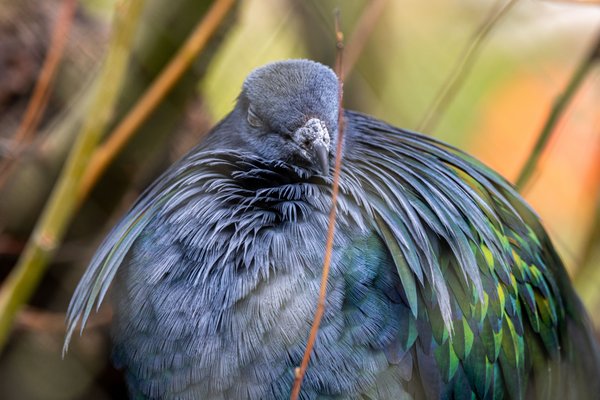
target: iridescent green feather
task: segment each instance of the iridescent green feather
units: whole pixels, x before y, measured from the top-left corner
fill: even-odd
[[[372,130],[376,134],[361,146],[366,152],[357,153],[351,161],[374,173],[366,180],[357,171],[355,179],[371,191],[377,191],[402,209],[408,200],[412,208],[393,215],[393,206],[376,203],[374,213],[379,216],[377,228],[396,265],[410,307],[417,319],[403,318],[415,324],[417,335],[413,350],[422,363],[434,362],[438,365],[443,383],[441,393],[450,398],[524,398],[531,374],[541,377],[548,373],[537,371],[545,360],[547,366],[559,362],[562,342],[566,340],[565,331],[563,294],[559,280],[567,278],[536,216],[507,182],[471,157],[435,140],[367,120],[356,114],[355,122],[364,130]],[[434,375],[420,371],[425,393],[437,393],[425,386],[438,387]],[[545,353],[532,359],[530,346]],[[418,227],[418,234],[412,235],[411,227]],[[374,186],[387,187],[383,192]],[[446,293],[439,291],[440,287],[448,289]]]

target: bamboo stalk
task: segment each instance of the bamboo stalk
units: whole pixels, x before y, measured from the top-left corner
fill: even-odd
[[[181,48],[161,73],[149,87],[132,109],[113,131],[103,145],[96,150],[86,171],[78,192],[78,198],[82,201],[112,161],[133,136],[140,126],[160,103],[163,98],[178,81],[205,46],[221,24],[235,3],[235,0],[216,0],[205,16],[198,24]]]
[[[137,25],[145,0],[121,0],[116,6],[114,21],[114,29],[95,93],[89,108],[95,111],[88,113],[81,130],[67,160],[60,177],[32,234],[20,259],[5,281],[0,291],[0,349],[5,344],[18,311],[29,298],[37,286],[50,259],[65,233],[71,219],[76,211],[78,203],[76,195],[86,166],[101,137],[110,118],[125,74]]]

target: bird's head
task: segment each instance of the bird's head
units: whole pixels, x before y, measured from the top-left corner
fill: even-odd
[[[288,60],[265,65],[252,71],[245,80],[235,111],[242,115],[237,120],[237,129],[248,146],[261,157],[271,160],[279,160],[322,175],[328,175],[330,160],[333,154],[337,135],[337,125],[339,101],[338,96],[339,91],[337,77],[331,69],[319,63],[307,60]]]

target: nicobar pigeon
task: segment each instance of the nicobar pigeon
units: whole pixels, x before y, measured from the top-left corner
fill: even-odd
[[[504,179],[468,155],[431,137],[393,127],[368,115],[345,110],[345,130],[336,231],[324,318],[301,391],[301,399],[597,399],[600,394],[600,358],[588,319],[561,262],[534,212]],[[307,59],[270,63],[249,73],[232,112],[214,127],[205,140],[157,179],[103,241],[76,290],[68,310],[68,342],[79,321],[84,324],[112,285],[114,364],[124,372],[132,399],[289,399],[295,368],[300,365],[317,302],[331,204],[333,165],[338,134],[338,81],[332,69]]]

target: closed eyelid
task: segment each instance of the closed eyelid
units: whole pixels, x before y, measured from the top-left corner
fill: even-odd
[[[247,114],[247,119],[249,124],[254,127],[259,127],[264,125],[264,123],[262,119],[251,107],[248,107]]]

